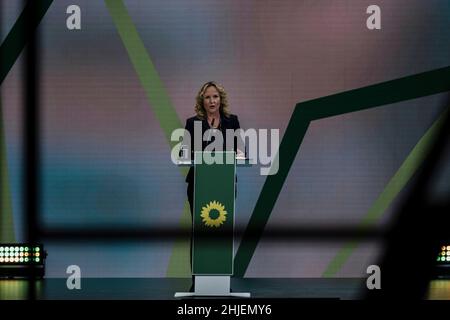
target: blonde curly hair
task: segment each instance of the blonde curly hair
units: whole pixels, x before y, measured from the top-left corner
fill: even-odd
[[[220,105],[219,112],[223,115],[228,118],[230,115],[229,107],[226,93],[223,87],[216,83],[211,81],[204,84],[199,91],[196,97],[196,103],[194,108],[196,113],[197,117],[203,120],[206,115],[206,111],[204,107],[203,102],[204,94],[207,89],[212,86],[216,88],[219,93],[220,99]]]

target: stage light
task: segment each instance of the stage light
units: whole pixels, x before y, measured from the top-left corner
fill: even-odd
[[[446,243],[441,245],[440,249],[436,258],[436,266],[435,271],[436,269],[435,276],[438,278],[449,278],[450,276],[450,243]]]
[[[42,244],[28,244],[0,244],[0,277],[3,278],[31,278],[29,277],[43,278],[45,274],[45,260],[47,255]]]

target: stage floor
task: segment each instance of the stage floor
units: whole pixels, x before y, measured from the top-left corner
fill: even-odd
[[[191,280],[183,278],[81,278],[81,290],[69,290],[66,285],[66,278],[47,278],[35,281],[36,298],[48,300],[70,300],[74,299],[89,300],[99,299],[104,300],[178,300],[174,296],[175,292],[183,292],[189,289]],[[250,292],[252,298],[296,298],[356,300],[361,298],[365,288],[366,279],[352,278],[316,278],[312,279],[280,278],[244,278],[242,279],[231,279],[231,286],[234,292]],[[0,300],[15,300],[28,298],[28,281],[17,279],[0,279]],[[435,280],[430,283],[429,299],[445,299],[450,300],[450,280]]]

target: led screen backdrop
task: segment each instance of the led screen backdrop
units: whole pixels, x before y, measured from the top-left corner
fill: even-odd
[[[38,27],[41,39],[39,88],[40,92],[42,167],[41,224],[47,228],[93,228],[98,227],[143,228],[176,228],[185,223],[188,216],[185,176],[170,160],[170,129],[177,125],[184,127],[185,120],[194,114],[194,98],[203,83],[213,80],[223,85],[227,91],[232,113],[237,114],[242,128],[279,129],[281,139],[297,103],[436,69],[450,66],[450,5],[448,1],[403,0],[399,1],[375,1],[381,10],[381,29],[368,30],[366,9],[374,1],[183,1],[58,1],[53,2]],[[447,95],[437,94],[430,96],[314,121],[310,125],[271,214],[267,226],[338,227],[356,227],[369,218],[369,225],[386,227],[413,178],[397,174],[406,160],[417,156],[414,149],[439,118]],[[47,242],[47,276],[52,277],[64,276],[68,265],[79,265],[86,277],[165,277],[188,276],[189,261],[185,247],[172,240],[92,243]],[[346,241],[316,241],[268,240],[263,237],[259,242],[248,267],[245,277],[357,277],[365,274],[367,266],[376,261],[383,243],[376,241],[363,242],[341,255],[349,245]],[[10,212],[11,220],[5,229],[14,242],[24,238],[22,192],[22,100],[24,95],[20,80],[22,69],[20,56],[1,86],[3,162],[6,168],[8,192],[2,192],[3,210]],[[238,169],[237,226],[246,227],[266,178],[256,166]],[[22,2],[1,0],[0,5],[2,42],[24,8]],[[81,30],[69,30],[66,25],[68,6],[77,4],[81,11]],[[392,197],[380,206],[378,201],[384,191]],[[339,268],[330,268],[333,262],[339,261]],[[385,191],[392,184],[399,186]]]

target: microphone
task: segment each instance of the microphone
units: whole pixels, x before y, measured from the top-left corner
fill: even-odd
[[[210,128],[209,131],[208,140],[206,141],[210,142],[211,140],[211,134],[212,130]],[[214,126],[215,118],[213,118],[211,123],[211,127],[212,127]]]

